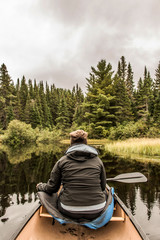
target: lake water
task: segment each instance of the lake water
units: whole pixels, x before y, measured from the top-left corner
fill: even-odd
[[[19,224],[33,207],[38,200],[36,194],[35,186],[39,182],[46,182],[48,179],[52,168],[55,163],[64,153],[68,146],[66,145],[56,145],[44,146],[42,145],[38,147],[34,146],[29,148],[14,150],[6,148],[0,149],[0,240],[8,240]],[[104,163],[106,171],[107,177],[113,177],[121,173],[133,172],[137,171],[143,173],[148,178],[148,182],[137,184],[126,184],[122,183],[108,182],[109,185],[114,187],[117,194],[130,210],[151,240],[160,240],[160,164],[154,163],[144,163],[136,161],[136,160],[122,159],[110,156],[105,152],[103,146],[99,147],[100,157]]]

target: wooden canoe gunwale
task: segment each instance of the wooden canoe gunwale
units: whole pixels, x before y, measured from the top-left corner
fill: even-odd
[[[26,217],[21,223],[20,225],[15,232],[16,233],[13,233],[10,239],[11,240],[15,240],[22,231],[27,224],[37,211],[41,206],[41,204],[39,201],[36,205]]]
[[[143,240],[149,240],[149,239],[146,234],[143,230],[142,228],[136,220],[132,214],[126,206],[118,196],[114,193],[114,198],[118,203],[122,209],[129,218],[132,223]]]
[[[143,240],[149,240],[149,239],[146,234],[143,230],[142,228],[136,220],[132,214],[123,202],[118,196],[115,192],[114,195],[115,202],[116,200],[120,206],[125,213],[129,218],[132,223]],[[107,185],[106,183],[106,187],[109,191],[110,187],[108,184]]]

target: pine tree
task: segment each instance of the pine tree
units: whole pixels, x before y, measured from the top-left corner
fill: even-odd
[[[72,92],[69,90],[65,91],[65,95],[64,93],[66,103],[67,105],[69,120],[69,125],[71,126],[72,124],[75,111],[75,108],[77,104],[75,96],[73,96]]]
[[[121,75],[120,76],[124,82],[126,80],[127,70],[127,66],[126,61],[124,56],[122,56],[121,59],[120,65],[120,69]],[[119,73],[119,70],[118,71]]]
[[[156,70],[155,71],[155,78],[153,84],[153,99],[154,97],[153,104],[153,117],[155,124],[159,125],[160,127],[160,116],[159,118],[160,112],[159,114],[160,110],[159,112],[160,104],[160,61],[159,63]]]
[[[118,62],[118,66],[117,73],[117,77],[121,78],[122,74],[121,69],[121,64],[119,60]]]
[[[59,100],[57,115],[58,115],[56,119],[56,124],[57,128],[61,129],[65,131],[65,129],[69,128],[70,126],[69,112],[68,109],[67,104],[63,95],[61,95],[60,102]]]
[[[24,118],[24,121],[28,124],[32,123],[31,122],[30,115],[30,109],[31,101],[29,93],[28,94],[27,99],[24,111],[24,116],[23,114]]]
[[[49,105],[52,118],[52,121],[54,125],[56,125],[56,121],[58,108],[58,93],[56,88],[54,84],[52,86],[51,84],[50,99],[50,105]]]
[[[16,103],[14,108],[14,112],[17,120],[22,120],[23,118],[23,113],[20,101],[19,92],[17,92],[17,98]]]
[[[29,79],[28,84],[28,88],[30,99],[35,99],[35,95],[34,88],[32,82],[33,81]]]
[[[33,106],[33,117],[34,115],[34,110],[35,108],[35,113],[37,117],[37,121],[36,119],[35,122],[37,122],[38,125],[43,126],[43,120],[44,122],[42,107],[40,98],[39,91],[38,87],[35,87],[34,86],[36,96],[35,98],[35,102]],[[32,122],[34,122],[34,118],[33,120],[32,118]],[[36,84],[34,85],[36,86]]]
[[[89,127],[91,123],[92,124],[92,128],[95,133],[95,135],[99,136],[99,137],[103,135],[106,130],[111,126],[115,124],[115,110],[116,112],[115,103],[115,98],[113,94],[112,75],[113,73],[111,64],[106,65],[106,61],[105,60],[101,60],[98,64],[96,69],[93,67],[91,67],[92,71],[92,73],[90,73],[90,77],[87,81],[87,90],[88,90],[86,98],[84,103],[85,113],[84,117],[87,124]]]
[[[115,102],[117,110],[116,115],[116,122],[121,123],[128,121],[129,121],[133,120],[133,115],[131,106],[131,102],[128,95],[125,82],[123,78],[117,76],[119,75],[117,73],[114,78],[114,85]]]
[[[15,115],[13,110],[13,106],[11,104],[9,107],[8,105],[7,112],[7,123],[8,123],[13,120],[15,119]]]
[[[160,127],[160,93],[159,91],[155,101],[154,108],[153,118],[155,123]]]
[[[135,96],[135,90],[134,86],[135,87],[133,79],[133,73],[132,68],[130,62],[128,65],[127,72],[126,81],[125,79],[126,88],[128,95],[131,105],[132,112],[134,116],[135,119],[136,116],[136,111]]]
[[[0,70],[0,110],[1,108],[0,115],[0,127],[3,127],[1,128],[6,129],[8,124],[10,120],[14,118],[13,108],[12,105],[14,101],[13,88],[12,80],[11,79],[8,73],[8,72],[7,68],[5,64],[2,64]]]
[[[6,100],[6,104],[9,105],[10,97],[11,92],[12,94],[12,90],[11,85],[12,81],[8,73],[8,72],[7,68],[5,64],[2,64],[0,70],[0,91],[1,97],[2,97]]]
[[[114,92],[116,100],[116,105],[117,109],[118,109],[116,114],[117,122],[122,123],[128,121],[133,120],[132,101],[131,99],[133,99],[133,74],[132,69],[130,64],[129,62],[128,67],[127,69],[127,64],[124,56],[123,55],[118,63],[118,67],[117,72],[114,77],[114,85],[113,83],[114,88]]]
[[[157,68],[155,71],[156,73],[155,72],[156,80],[155,78],[157,85],[156,83],[157,89],[159,89],[160,91],[160,61]]]
[[[126,81],[126,87],[129,98],[131,101],[131,102],[135,101],[132,99],[134,99],[133,95],[134,91],[134,87],[133,74],[132,68],[130,63],[128,64],[127,75],[125,83]]]
[[[24,111],[26,106],[27,99],[28,93],[28,87],[26,81],[25,76],[23,76],[21,81],[19,93],[19,97],[21,106],[21,119],[19,120],[25,121]]]
[[[156,70],[155,71],[155,75],[154,86],[156,97],[160,91],[160,61]]]
[[[149,120],[150,116],[154,115],[153,114],[154,109],[153,108],[154,103],[153,88],[153,82],[148,71],[146,67],[145,66],[144,73],[144,77],[143,81],[140,77],[140,81],[139,79],[136,95],[136,99],[137,113],[137,118],[140,119],[140,118],[144,120],[145,121]]]
[[[135,92],[136,104],[136,110],[137,108],[136,115],[136,120],[141,119],[139,118],[144,118],[146,116],[145,109],[144,96],[144,92],[143,81],[141,77],[138,82],[137,89],[136,94]]]
[[[37,107],[37,103],[36,100],[31,99],[30,102],[29,115],[30,123],[32,127],[32,128],[41,127],[42,123],[41,124],[41,119],[38,106]]]
[[[83,105],[84,99],[84,95],[81,88],[80,88],[77,83],[75,88],[75,85],[72,90],[72,98],[74,102],[74,109],[73,120],[72,124],[74,124],[72,125],[77,124],[79,127],[82,123],[82,116],[84,115],[83,110],[82,103]]]
[[[147,70],[145,66],[144,79],[144,95],[145,107],[147,119],[150,118],[148,117],[153,115],[153,114],[154,108],[153,110],[154,104],[153,87],[153,80],[151,79],[150,72],[147,72]]]
[[[51,127],[53,123],[52,124],[52,119],[49,107],[47,104],[46,95],[45,95],[43,82],[41,81],[39,85],[39,93],[42,109],[43,114],[42,119],[42,123],[44,127]]]
[[[39,90],[37,84],[36,79],[34,79],[34,87],[33,85],[34,90],[35,98],[36,96],[36,95]]]
[[[18,77],[16,85],[16,93],[20,91],[20,81]]]

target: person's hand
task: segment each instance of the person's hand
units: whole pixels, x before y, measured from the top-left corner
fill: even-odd
[[[43,183],[41,182],[37,184],[36,187],[37,191],[41,191],[42,189],[42,187]]]

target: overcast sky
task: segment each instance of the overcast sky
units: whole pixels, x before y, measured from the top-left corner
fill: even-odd
[[[59,87],[71,89],[77,82],[84,90],[86,85],[86,77],[88,77],[92,66],[96,67],[97,63],[102,59],[106,59],[107,63],[111,63],[114,71],[117,71],[117,66],[121,56],[125,56],[127,63],[130,62],[134,73],[134,79],[136,83],[141,76],[142,78],[145,65],[151,73],[152,78],[154,78],[155,71],[160,60],[160,0],[63,0],[0,0],[0,64],[5,63],[12,78],[16,83],[17,77],[21,79],[23,75],[28,79],[42,80]]]

